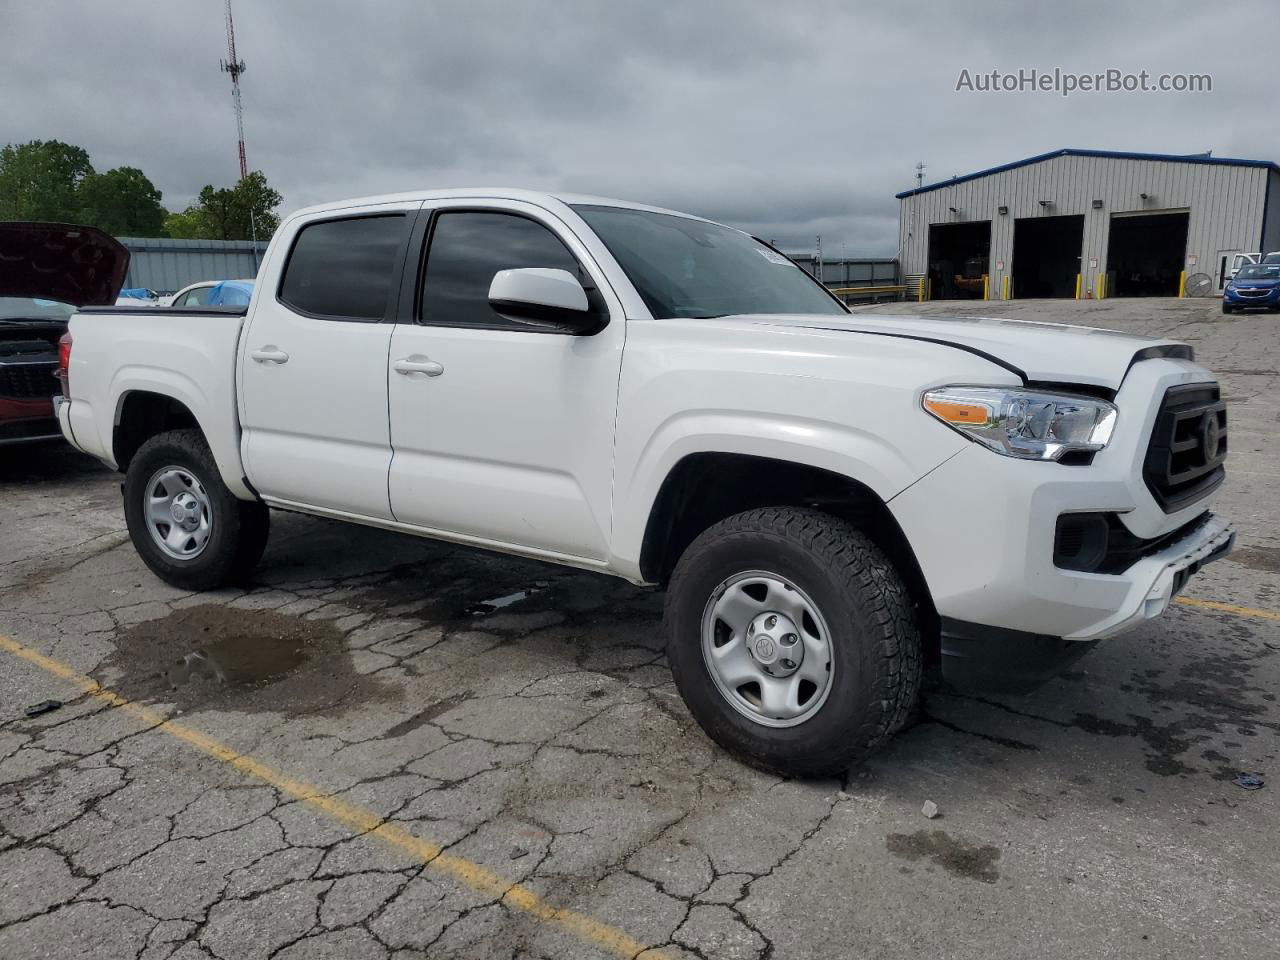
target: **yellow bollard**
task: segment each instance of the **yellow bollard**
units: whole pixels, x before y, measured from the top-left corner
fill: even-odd
[[[1008,301],[1010,298],[1010,278],[1008,274],[1005,274],[1002,279],[1002,300]]]
[[[1074,299],[1079,300],[1081,297],[1082,275],[1078,273],[1076,278]]]
[[[1184,269],[1180,274],[1178,292],[1177,296],[1180,298],[1185,298],[1186,280],[1186,272]]]
[[[983,274],[983,295],[982,299],[986,301],[990,299],[989,294],[989,275]]]
[[[1106,294],[1105,287],[1105,273],[1099,273],[1097,280],[1097,299],[1104,299]]]

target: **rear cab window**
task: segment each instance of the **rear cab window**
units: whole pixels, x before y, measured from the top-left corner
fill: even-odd
[[[387,317],[397,267],[403,254],[410,219],[402,212],[357,216],[312,222],[302,227],[295,238],[279,287],[278,300],[298,313],[321,319],[375,322]]]

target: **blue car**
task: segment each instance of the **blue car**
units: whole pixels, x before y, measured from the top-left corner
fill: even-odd
[[[1280,263],[1245,264],[1226,285],[1223,296],[1222,311],[1227,314],[1240,310],[1254,308],[1263,308],[1275,311],[1280,310]]]

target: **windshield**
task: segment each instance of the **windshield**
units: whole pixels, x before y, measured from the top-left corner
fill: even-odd
[[[50,300],[23,298],[0,297],[0,320],[41,320],[66,321],[76,309],[73,305]]]
[[[1236,275],[1236,280],[1280,280],[1280,263],[1263,265],[1247,265],[1240,268]]]
[[[674,215],[607,206],[577,205],[573,207],[591,226],[631,280],[655,318],[705,318],[745,314],[844,314],[844,307],[802,269],[771,248],[738,231],[716,224]]]

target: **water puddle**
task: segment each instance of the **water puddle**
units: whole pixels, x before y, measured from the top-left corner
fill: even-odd
[[[468,607],[466,612],[471,616],[484,616],[507,608],[522,602],[547,589],[551,584],[547,581],[537,581],[530,587],[494,598],[479,601]]]
[[[311,621],[270,611],[248,610],[208,604],[175,611],[164,617],[138,624],[118,636],[116,654],[104,664],[109,684],[129,699],[172,701],[187,709],[211,704],[232,709],[268,709],[293,712],[357,705],[362,698],[399,697],[397,692],[376,680],[355,674],[341,633],[330,621]]]
[[[210,681],[230,685],[265,682],[282,677],[300,665],[306,658],[303,648],[295,643],[263,642],[260,637],[236,636],[201,648],[184,655],[167,674],[173,687],[188,682]]]

